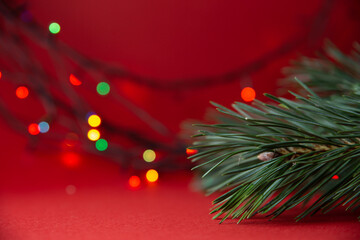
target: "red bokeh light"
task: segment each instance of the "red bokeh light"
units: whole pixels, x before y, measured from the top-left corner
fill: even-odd
[[[186,151],[187,155],[189,155],[190,156],[195,154],[198,153],[198,150],[194,149],[188,149],[187,147]]]
[[[250,102],[254,100],[256,96],[256,93],[254,89],[250,87],[245,87],[241,92],[241,96],[244,101],[246,102]]]
[[[130,80],[131,79],[123,79],[120,81],[116,82],[116,84],[119,89],[126,97],[135,102],[139,104],[143,104],[147,102],[152,97],[148,87],[139,84]]]
[[[339,179],[339,176],[338,175],[335,175],[331,178],[335,180]]]
[[[131,176],[129,179],[129,183],[130,187],[135,188],[139,187],[141,182],[139,177],[137,176]]]
[[[2,76],[2,72],[0,72],[0,80]]]
[[[67,167],[70,168],[74,168],[79,166],[81,161],[79,154],[78,154],[74,152],[66,152],[62,154],[61,159],[62,163]]]
[[[34,123],[31,123],[28,127],[28,132],[32,135],[36,135],[40,133],[39,129],[38,124]]]
[[[21,99],[22,99],[26,98],[29,94],[29,92],[27,88],[28,87],[22,86],[21,86],[17,88],[15,94],[16,92],[16,96]]]
[[[82,83],[77,77],[72,74],[70,74],[69,80],[72,85],[77,86],[81,85]]]

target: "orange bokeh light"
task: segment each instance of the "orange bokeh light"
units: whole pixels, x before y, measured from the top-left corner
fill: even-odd
[[[193,149],[191,149],[187,148],[186,151],[187,155],[193,155],[199,152],[197,151],[199,150]]]
[[[61,160],[64,165],[69,168],[74,168],[79,166],[81,161],[79,154],[78,154],[74,152],[64,152],[61,156]]]
[[[250,87],[245,87],[241,92],[241,96],[244,101],[246,102],[250,102],[254,100],[256,96],[256,93],[254,89]]]
[[[81,85],[82,83],[77,77],[72,74],[70,74],[69,80],[72,85],[77,86]]]
[[[36,135],[40,133],[39,129],[38,124],[34,123],[30,123],[32,124],[29,124],[28,128],[28,132],[32,135]]]
[[[26,98],[29,94],[28,88],[24,86],[21,86],[17,88],[15,93],[18,98],[22,99]]]
[[[133,188],[139,187],[141,182],[139,177],[137,176],[131,176],[129,179],[129,185]]]
[[[153,169],[151,169],[147,171],[146,174],[146,179],[150,182],[156,182],[158,179],[159,175],[157,171]]]

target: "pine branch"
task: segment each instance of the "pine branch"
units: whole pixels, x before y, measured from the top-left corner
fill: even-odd
[[[192,146],[199,152],[190,157],[203,172],[203,183],[208,193],[226,190],[228,191],[216,199],[211,213],[216,213],[215,218],[222,216],[221,222],[230,217],[240,221],[258,214],[265,214],[273,218],[302,203],[306,203],[313,199],[317,200],[305,210],[295,219],[299,220],[318,211],[327,212],[341,204],[350,209],[357,209],[360,205],[360,124],[360,96],[355,94],[353,96],[330,99],[321,98],[305,85],[299,82],[308,93],[308,97],[304,97],[292,92],[298,101],[293,101],[266,94],[267,97],[275,101],[278,105],[272,105],[257,101],[251,106],[238,102],[233,104],[234,111],[213,102],[219,112],[234,119],[230,122],[224,124],[206,125],[197,125],[202,129],[196,137],[201,138]],[[339,180],[331,180],[335,174],[340,176]]]
[[[334,94],[338,95],[345,94],[350,95],[355,93],[360,95],[360,69],[359,65],[360,61],[360,47],[359,43],[354,43],[354,49],[350,55],[346,55],[339,50],[336,46],[329,41],[327,41],[324,50],[324,54],[319,58],[312,59],[314,58],[303,57],[298,61],[294,61],[292,66],[284,69],[284,73],[289,75],[286,82],[293,82],[294,75],[304,82],[315,91],[324,95],[330,95]]]

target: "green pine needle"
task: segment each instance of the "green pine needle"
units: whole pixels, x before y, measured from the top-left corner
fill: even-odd
[[[324,60],[318,61],[326,65],[327,72],[316,64],[317,70],[306,61],[301,68],[296,68],[298,72],[309,74],[311,80],[306,83],[296,80],[309,95],[305,97],[300,94],[289,92],[298,99],[295,101],[266,94],[269,99],[273,100],[277,104],[266,104],[256,100],[252,106],[237,102],[233,104],[233,110],[212,102],[212,103],[222,115],[223,123],[211,125],[197,125],[202,130],[194,137],[197,139],[191,147],[199,152],[191,157],[197,164],[196,168],[203,173],[203,185],[208,193],[226,191],[214,201],[214,206],[211,213],[216,214],[214,218],[222,217],[221,223],[228,218],[236,218],[240,222],[257,214],[265,214],[272,219],[300,204],[306,205],[303,212],[296,217],[296,221],[320,211],[326,213],[341,205],[346,206],[348,211],[360,208],[360,94],[353,85],[360,84],[360,62],[343,54],[335,48],[327,46],[326,50],[337,62],[330,65]],[[319,97],[310,86],[320,88],[326,76],[330,76],[329,85],[319,89],[323,96],[337,88],[337,94],[330,97]],[[335,175],[341,176],[338,180],[331,179]],[[349,81],[353,84],[345,87]],[[339,96],[345,93],[349,96]]]

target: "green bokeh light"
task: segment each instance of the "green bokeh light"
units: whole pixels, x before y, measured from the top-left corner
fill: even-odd
[[[52,34],[56,34],[60,32],[60,28],[61,29],[59,24],[55,22],[52,22],[49,26],[49,30]]]
[[[100,151],[105,151],[108,147],[108,142],[104,139],[100,139],[96,141],[95,145],[97,150]]]
[[[103,95],[107,95],[110,91],[110,87],[108,83],[104,82],[101,82],[97,85],[97,89],[96,87],[98,94]]]

